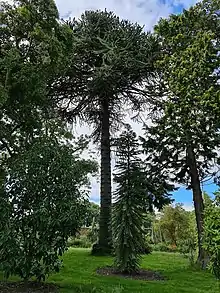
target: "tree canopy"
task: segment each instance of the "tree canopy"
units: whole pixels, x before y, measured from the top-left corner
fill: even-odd
[[[8,165],[5,172],[5,180],[2,182],[0,198],[0,248],[1,252],[0,257],[1,267],[7,278],[11,275],[18,275],[25,280],[35,277],[39,280],[44,279],[52,271],[59,271],[61,263],[59,257],[65,252],[68,237],[76,234],[83,224],[86,213],[87,203],[88,198],[87,187],[89,183],[88,176],[96,171],[96,165],[93,161],[80,160],[72,147],[60,144],[54,139],[45,136],[37,139],[31,147]]]
[[[57,81],[52,84],[51,91],[54,99],[58,101],[63,116],[70,121],[73,121],[76,117],[93,127],[93,137],[101,146],[101,183],[100,192],[101,196],[100,217],[99,247],[109,251],[111,244],[111,166],[111,151],[110,146],[111,136],[123,121],[125,114],[125,105],[131,110],[138,112],[143,110],[145,105],[153,99],[151,95],[157,95],[160,84],[155,80],[156,73],[154,64],[159,48],[159,44],[156,37],[151,33],[146,33],[140,25],[131,23],[125,20],[121,20],[114,13],[105,11],[86,11],[79,20],[66,21],[66,23],[72,30],[72,47],[69,53],[69,62],[65,72]]]
[[[219,125],[219,105],[220,101],[219,70],[220,61],[219,50],[219,14],[215,1],[211,2],[204,1],[178,15],[173,15],[166,19],[162,19],[155,28],[155,32],[161,40],[161,58],[158,62],[158,66],[164,81],[164,90],[166,94],[161,105],[154,114],[152,126],[145,125],[145,133],[144,146],[152,167],[152,172],[160,171],[169,174],[172,181],[185,184],[188,188],[192,189],[198,228],[199,246],[199,259],[202,260],[204,256],[202,249],[201,241],[203,226],[203,212],[204,208],[201,187],[201,181],[213,175],[213,168],[216,164],[218,156],[217,150],[220,146]]]

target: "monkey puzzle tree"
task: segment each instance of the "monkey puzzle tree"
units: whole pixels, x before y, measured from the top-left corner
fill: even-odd
[[[111,12],[103,11],[87,11],[82,15],[80,20],[74,20],[66,23],[71,27],[73,34],[73,41],[72,50],[69,55],[69,63],[65,75],[52,85],[51,94],[58,100],[64,117],[71,121],[76,117],[84,121],[93,128],[93,138],[101,143],[101,188],[100,193],[101,197],[99,242],[96,248],[100,251],[108,251],[111,246],[111,169],[110,133],[117,129],[123,120],[124,114],[124,106],[127,105],[132,111],[141,111],[142,105],[151,100],[150,95],[154,90],[155,96],[157,91],[156,86],[154,88],[154,61],[158,51],[158,43],[156,39],[152,34],[144,32],[142,27],[137,24],[133,24],[128,21],[121,20]]]
[[[145,243],[145,233],[144,229],[146,218],[146,212],[152,211],[153,205],[160,209],[166,204],[170,203],[169,191],[173,191],[173,186],[169,184],[162,178],[160,178],[160,173],[156,178],[152,178],[146,169],[146,167],[140,157],[141,152],[140,148],[140,144],[135,133],[129,127],[128,130],[122,133],[120,137],[115,141],[117,158],[115,170],[114,181],[117,185],[115,193],[115,202],[113,205],[113,217],[112,221],[113,225],[113,240],[115,251],[115,265],[117,270],[124,273],[131,273],[137,271],[139,268],[141,257]]]
[[[144,145],[149,155],[148,159],[152,164],[152,171],[159,169],[165,172],[170,172],[172,179],[177,182],[186,184],[188,188],[192,189],[198,232],[198,239],[199,251],[198,262],[204,265],[205,252],[202,246],[203,220],[203,215],[204,207],[201,186],[201,181],[213,174],[213,167],[216,161],[218,155],[216,150],[220,145],[219,126],[220,110],[219,106],[220,102],[219,73],[220,62],[219,47],[219,33],[220,23],[218,1],[204,1],[177,16],[173,15],[168,20],[162,19],[155,28],[156,34],[161,38],[162,50],[162,56],[159,66],[165,83],[167,87],[167,96],[159,114],[153,120],[154,125],[151,127],[145,127],[146,131],[146,136],[144,141]]]

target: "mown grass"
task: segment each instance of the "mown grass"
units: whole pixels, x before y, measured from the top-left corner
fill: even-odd
[[[60,286],[60,292],[63,293],[144,293],[202,293],[220,292],[220,288],[218,283],[211,274],[205,271],[197,270],[189,267],[188,260],[177,254],[165,253],[155,253],[144,257],[142,267],[146,269],[154,270],[161,273],[167,279],[164,281],[144,281],[125,279],[119,277],[101,276],[96,274],[96,268],[112,264],[112,258],[108,257],[95,257],[91,256],[88,249],[70,249],[64,256],[64,266],[59,274],[52,275],[47,281],[50,282],[55,283]]]

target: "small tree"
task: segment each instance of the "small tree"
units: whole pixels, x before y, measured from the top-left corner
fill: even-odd
[[[88,173],[95,171],[95,164],[89,161],[81,160],[74,154],[72,148],[66,145],[59,144],[56,139],[47,138],[43,137],[38,139],[30,148],[27,152],[23,153],[6,168],[6,174],[0,194],[0,261],[2,270],[7,278],[11,275],[17,275],[26,281],[32,277],[36,277],[39,280],[43,279],[52,271],[59,271],[61,263],[59,258],[65,250],[68,237],[76,234],[83,222],[86,208],[87,194],[83,186],[88,184]]]
[[[204,233],[203,238],[204,238],[203,245],[210,257],[209,268],[214,275],[215,275],[218,280],[220,280],[220,192],[216,192],[215,194],[216,196],[215,200],[211,202],[209,198],[208,202],[205,207]]]
[[[181,204],[177,204],[174,206],[169,205],[163,208],[159,222],[160,227],[166,241],[170,244],[174,246],[177,246],[179,241],[181,241],[188,238],[190,233],[190,221],[189,212],[185,211]]]
[[[169,202],[169,197],[160,195],[159,204],[158,201],[158,194],[152,194],[152,183],[146,173],[140,158],[140,146],[135,133],[130,129],[127,131],[123,132],[119,139],[116,140],[117,150],[116,149],[117,159],[116,168],[117,172],[114,177],[114,181],[118,185],[115,194],[115,202],[113,206],[113,240],[116,254],[115,261],[115,265],[118,270],[122,272],[129,273],[137,271],[139,267],[141,258],[141,254],[145,245],[144,223],[146,216],[146,211],[152,209],[152,204],[161,205],[164,203]],[[165,195],[167,193],[163,190]]]

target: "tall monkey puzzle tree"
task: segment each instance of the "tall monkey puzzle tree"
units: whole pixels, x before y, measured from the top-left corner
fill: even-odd
[[[156,39],[152,34],[144,32],[142,27],[137,24],[133,24],[125,20],[121,20],[111,12],[103,11],[87,11],[82,15],[80,20],[74,20],[66,23],[72,28],[73,36],[73,43],[72,50],[69,54],[70,58],[65,75],[54,83],[51,92],[60,102],[63,114],[67,119],[72,120],[76,117],[86,122],[93,127],[93,136],[96,142],[100,142],[101,146],[101,188],[100,193],[101,197],[99,243],[94,248],[94,252],[104,253],[109,251],[111,247],[111,205],[112,201],[111,197],[111,157],[110,142],[113,131],[119,127],[123,120],[124,114],[123,110],[125,105],[134,111],[140,111],[142,105],[151,100],[150,94],[157,91],[153,81],[154,77],[154,61],[158,51],[158,43]]]
[[[208,176],[212,175],[214,165],[218,155],[216,151],[220,146],[219,124],[220,114],[220,99],[219,76],[220,61],[219,48],[220,25],[219,8],[219,0],[217,1],[204,1],[189,9],[184,11],[180,16],[173,15],[168,19],[162,19],[155,28],[156,34],[160,37],[162,46],[162,56],[159,66],[162,75],[167,88],[167,96],[159,116],[153,120],[154,126],[150,128],[146,127],[146,136],[144,142],[146,149],[149,154],[149,159],[152,163],[152,168],[169,171],[174,176],[171,178],[177,182],[186,184],[192,190],[198,231],[198,238],[199,252],[198,261],[203,267],[205,256],[205,252],[202,246],[203,222],[203,217],[204,207],[201,186],[201,181]]]

